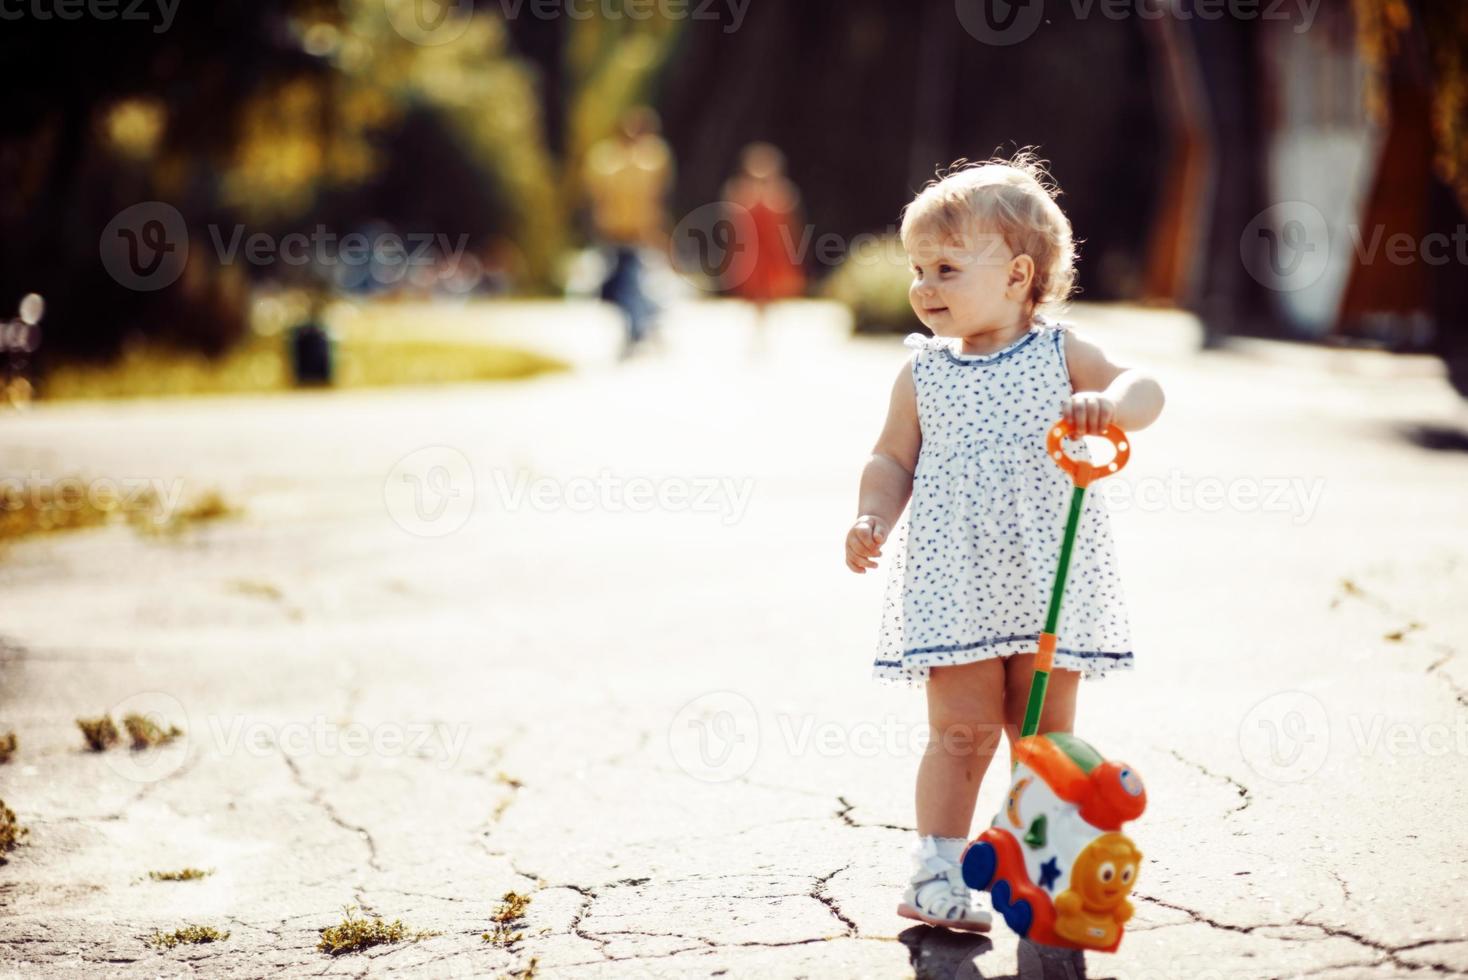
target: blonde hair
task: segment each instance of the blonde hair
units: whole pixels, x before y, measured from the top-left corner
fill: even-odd
[[[1029,299],[1034,309],[1062,304],[1071,294],[1075,281],[1075,245],[1070,221],[1055,201],[1060,192],[1043,162],[1029,149],[1022,149],[1011,159],[993,158],[976,164],[963,159],[940,171],[903,210],[900,234],[906,248],[916,229],[933,232],[942,240],[965,240],[975,228],[999,234],[1012,253],[1029,255],[1036,266]]]

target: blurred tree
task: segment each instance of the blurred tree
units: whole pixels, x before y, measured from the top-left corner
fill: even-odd
[[[274,236],[324,223],[338,235],[377,220],[411,231],[470,235],[476,247],[512,241],[523,290],[551,288],[580,189],[574,178],[587,145],[610,130],[623,106],[644,96],[677,31],[668,19],[624,16],[619,6],[598,5],[588,18],[540,18],[485,4],[465,17],[449,2],[428,23],[438,35],[422,35],[424,9],[408,0],[220,0],[210,5],[178,5],[172,21],[25,16],[5,22],[0,55],[12,75],[6,110],[0,117],[0,177],[11,191],[0,203],[0,304],[35,289],[51,302],[43,355],[113,354],[129,335],[143,334],[218,353],[244,332],[249,280],[284,274],[279,262],[251,265],[219,248],[237,229]],[[98,251],[104,228],[128,206],[155,199],[178,209],[189,241],[182,275],[157,291],[132,288],[108,273]],[[532,61],[516,52],[511,35],[526,39]]]
[[[1369,106],[1379,118],[1387,112],[1389,80],[1396,62],[1407,59],[1427,62],[1420,66],[1431,75],[1430,116],[1435,147],[1433,164],[1444,181],[1452,187],[1461,209],[1468,212],[1468,5],[1459,0],[1353,0],[1359,49],[1370,69],[1368,93]],[[1410,50],[1415,47],[1426,49],[1426,57]]]
[[[956,21],[954,0],[803,0],[799,3],[751,4],[737,31],[716,20],[693,20],[665,69],[659,108],[681,169],[674,207],[683,214],[716,200],[744,144],[765,139],[786,153],[790,178],[802,189],[810,230],[802,257],[815,277],[828,274],[841,257],[820,255],[814,245],[825,234],[850,243],[858,236],[895,228],[900,210],[940,166],[1037,144],[1065,192],[1063,204],[1082,242],[1081,297],[1095,300],[1136,294],[1157,190],[1150,164],[1161,151],[1160,123],[1141,18],[1079,17],[1069,4],[1048,4],[1042,31],[1027,42],[1003,47],[982,43]]]

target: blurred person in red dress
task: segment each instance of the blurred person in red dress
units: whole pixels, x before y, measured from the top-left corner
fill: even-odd
[[[803,295],[806,280],[802,259],[806,238],[801,227],[799,191],[785,175],[785,156],[779,149],[765,141],[746,145],[741,154],[740,170],[725,186],[723,196],[736,218],[733,224],[743,252],[754,256],[740,267],[749,274],[730,284],[735,294],[756,305],[756,345],[762,345],[766,309],[771,302]]]

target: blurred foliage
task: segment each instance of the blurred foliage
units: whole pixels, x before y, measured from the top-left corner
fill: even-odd
[[[177,533],[198,522],[237,515],[240,510],[227,502],[216,489],[206,489],[177,507],[164,501],[151,486],[125,494],[120,493],[116,481],[100,480],[89,482],[76,475],[53,480],[36,480],[18,484],[14,481],[0,482],[0,542],[25,536],[125,522],[139,532],[151,534]]]
[[[8,763],[18,748],[18,740],[16,735],[13,731],[9,731],[0,736],[0,764]]]
[[[0,53],[9,73],[7,109],[0,117],[0,177],[10,191],[0,203],[0,305],[35,289],[51,302],[44,335],[45,367],[79,354],[113,357],[129,336],[140,335],[217,355],[245,338],[250,280],[297,275],[300,270],[223,260],[210,242],[237,225],[276,236],[325,221],[338,235],[375,221],[412,231],[469,233],[471,251],[505,254],[519,290],[540,293],[554,288],[559,258],[571,242],[580,156],[591,142],[612,131],[620,111],[647,93],[682,23],[678,18],[630,16],[616,0],[588,7],[586,17],[561,18],[551,45],[526,56],[516,51],[511,33],[541,28],[526,11],[511,25],[494,4],[471,5],[467,20],[451,5],[445,43],[403,34],[404,17],[421,15],[413,0],[222,0],[208,5],[181,5],[169,27],[123,19],[7,20]],[[98,238],[111,217],[136,202],[164,200],[183,213],[190,235],[188,262],[181,280],[156,292],[133,291],[111,280],[99,263]],[[564,106],[546,105],[549,89]]]
[[[46,377],[41,393],[48,399],[156,397],[277,392],[294,386],[285,336],[251,331],[245,339],[220,357],[210,357],[171,345],[140,340],[126,344],[118,358],[106,364],[73,363],[57,367]],[[415,312],[384,305],[367,318],[328,316],[335,366],[335,388],[515,379],[567,368],[563,362],[531,352],[470,339],[438,338],[414,330]]]
[[[852,250],[823,283],[823,294],[846,305],[852,310],[856,330],[860,332],[895,332],[906,333],[924,329],[911,308],[908,294],[912,273],[899,237],[890,235],[881,237],[875,246]]]
[[[636,104],[652,101],[652,83],[658,70],[666,63],[679,34],[681,22],[661,17],[642,20],[624,16],[616,18],[586,18],[573,21],[565,58],[570,91],[563,185],[563,195],[574,206],[583,202],[582,165],[589,150],[599,140],[610,134],[621,115]]]
[[[1468,212],[1468,5],[1461,0],[1354,0],[1358,49],[1369,70],[1367,96],[1368,108],[1378,120],[1386,114],[1386,80],[1395,62],[1417,60],[1411,67],[1423,73],[1430,92],[1432,126],[1435,151],[1434,165],[1444,182],[1453,189],[1460,207]]]

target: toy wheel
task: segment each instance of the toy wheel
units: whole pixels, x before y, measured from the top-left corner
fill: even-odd
[[[1035,916],[1028,900],[1010,901],[1011,891],[1009,882],[1001,880],[995,884],[992,892],[994,908],[1001,913],[1010,929],[1021,937],[1027,937]]]
[[[1026,937],[1033,923],[1033,914],[1029,901],[1021,900],[1008,906],[1003,913],[1006,923],[1013,932],[1022,937]]]
[[[964,881],[969,887],[987,890],[994,879],[997,868],[997,855],[993,846],[987,841],[980,840],[971,843],[965,851],[961,863],[961,868]]]

